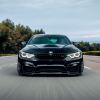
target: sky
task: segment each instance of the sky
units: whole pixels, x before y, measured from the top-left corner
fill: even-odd
[[[42,28],[47,34],[64,34],[68,36],[72,41],[83,41],[96,42],[100,42],[100,0],[0,0],[0,22],[8,18],[12,20],[15,24],[19,24],[28,25],[33,30]]]

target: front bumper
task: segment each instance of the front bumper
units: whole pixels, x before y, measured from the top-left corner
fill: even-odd
[[[72,74],[77,74],[83,71],[84,66],[83,62],[83,58],[76,60],[72,61],[60,60],[40,60],[34,61],[22,59],[18,58],[18,67],[20,64],[20,68],[21,66],[23,70],[23,73],[28,74],[36,73],[45,72],[58,72]]]

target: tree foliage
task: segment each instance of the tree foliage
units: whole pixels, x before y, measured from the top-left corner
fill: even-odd
[[[13,23],[15,22],[13,22],[9,19],[7,19],[3,21],[0,23],[0,53],[17,53],[20,47],[21,42],[24,41],[28,41],[31,36],[37,34],[45,34],[45,31],[44,33],[43,29],[33,31],[29,26],[25,26],[20,24],[16,25]]]
[[[84,42],[82,41],[78,43],[77,47],[83,51],[83,52],[90,51],[99,51],[100,49],[100,43],[94,43]]]

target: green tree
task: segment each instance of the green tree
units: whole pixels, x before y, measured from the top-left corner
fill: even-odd
[[[45,34],[44,30],[42,29],[38,30],[36,30],[35,29],[34,34]]]
[[[5,19],[7,20],[2,21],[2,24],[10,28],[10,29],[14,30],[15,27],[14,22],[13,22],[9,19]]]
[[[20,25],[22,24],[15,25],[14,22],[13,22],[9,19],[7,19],[3,21],[0,23],[0,53],[16,53],[20,47],[20,45],[19,44],[23,41],[28,41],[31,36],[37,34],[44,34],[46,33],[42,30],[44,29],[32,31],[32,29],[28,26]]]

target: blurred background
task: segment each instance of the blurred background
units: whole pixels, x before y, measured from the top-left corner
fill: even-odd
[[[100,7],[100,1],[98,0],[59,0],[61,1],[55,0],[25,0],[27,1],[21,0],[0,0],[0,54],[16,54],[21,47],[21,42],[24,41],[28,41],[31,36],[35,34],[64,34],[69,37],[71,41],[75,42],[77,44],[76,46],[82,50],[84,54],[91,54],[90,52],[91,50],[92,54],[100,55],[100,15],[99,11]]]

